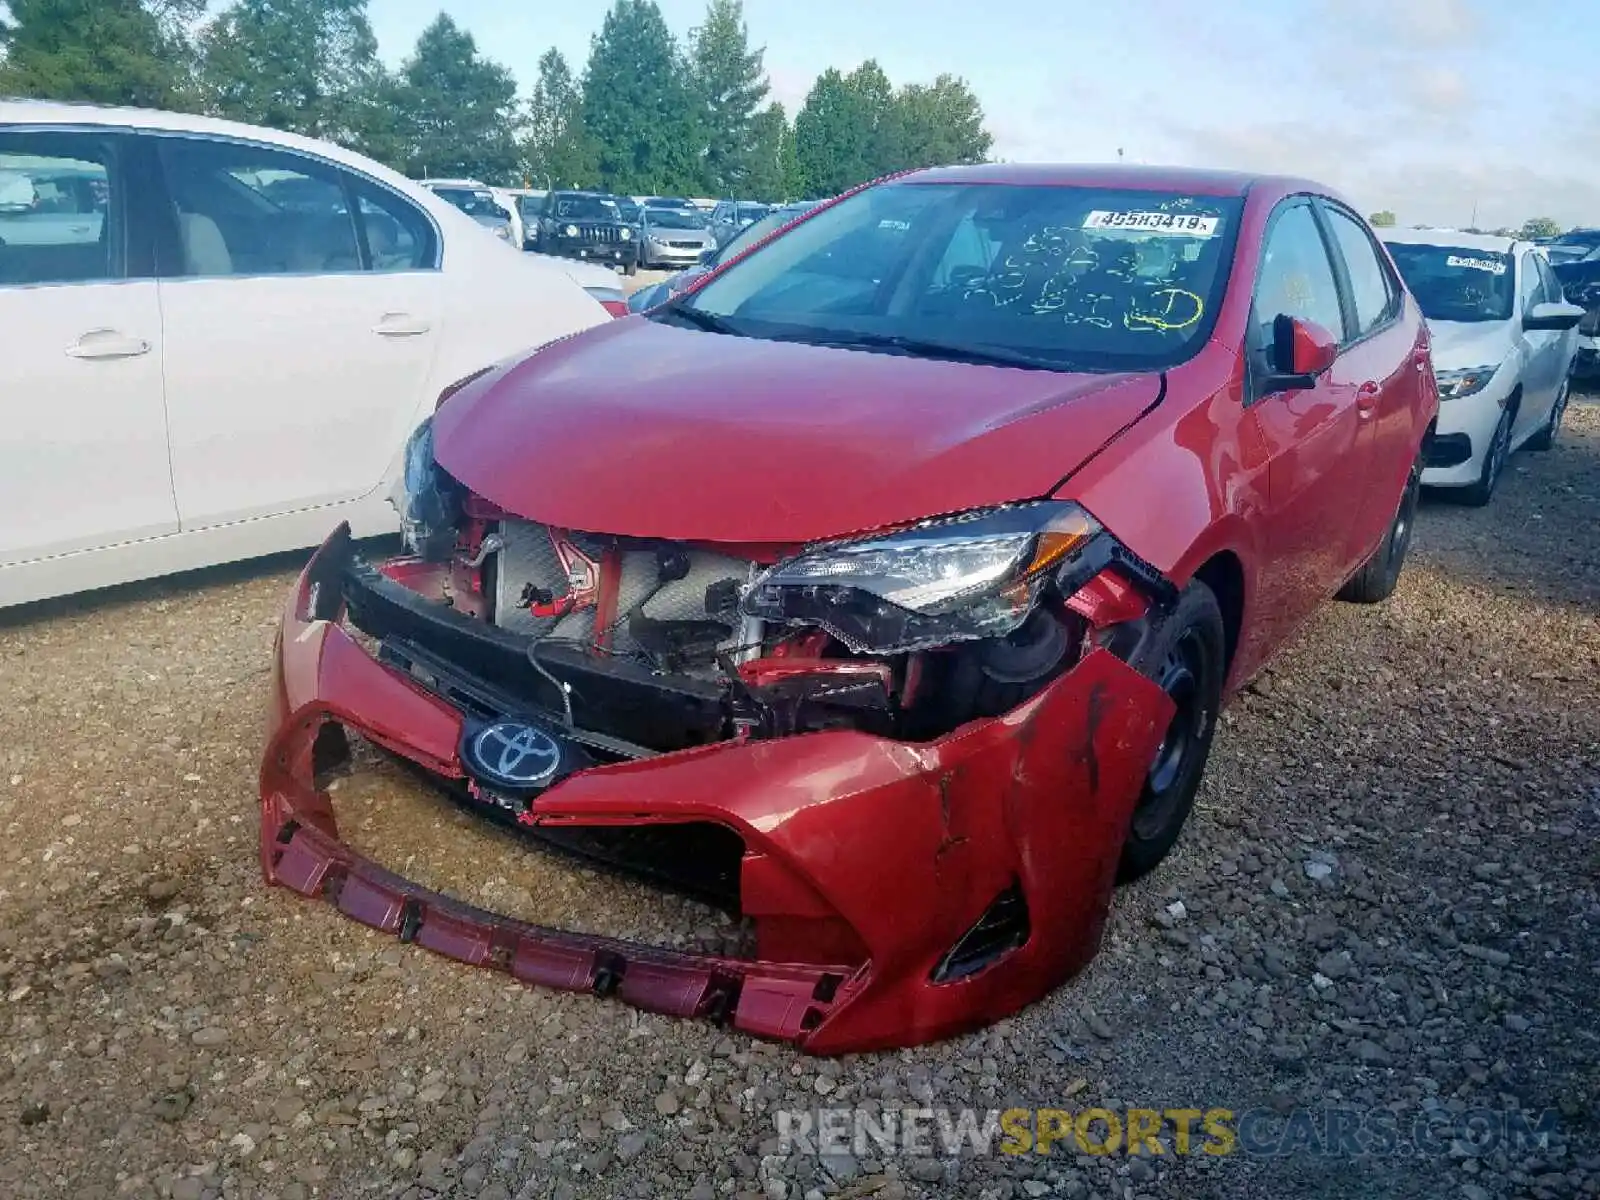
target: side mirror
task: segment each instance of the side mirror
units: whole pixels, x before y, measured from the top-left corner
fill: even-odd
[[[1310,388],[1315,385],[1316,378],[1331,367],[1337,357],[1338,347],[1334,336],[1318,323],[1279,313],[1274,320],[1271,353],[1272,374],[1266,382],[1265,391],[1270,392]]]
[[[1563,302],[1539,302],[1529,308],[1523,319],[1523,329],[1530,331],[1562,331],[1575,327],[1586,312],[1581,306]]]

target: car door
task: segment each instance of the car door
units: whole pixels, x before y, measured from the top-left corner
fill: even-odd
[[[1566,385],[1571,373],[1578,348],[1579,334],[1576,326],[1559,332],[1554,340],[1555,352],[1553,363],[1554,380],[1551,404]],[[1563,286],[1545,254],[1536,254],[1534,259],[1543,282],[1545,299],[1550,302],[1567,303]]]
[[[133,216],[139,209],[143,181],[130,167],[125,136],[100,131],[0,129],[0,174],[10,182],[0,198],[0,464],[0,564],[10,564],[173,533],[179,528],[170,473],[163,401],[163,337],[149,242]]]
[[[1334,268],[1319,222],[1307,197],[1285,200],[1269,220],[1256,281],[1248,346],[1250,386],[1248,399],[1266,450],[1268,465],[1268,511],[1261,530],[1266,567],[1256,584],[1259,601],[1255,608],[1268,627],[1261,642],[1269,645],[1287,637],[1347,576],[1351,516],[1361,502],[1368,464],[1357,390],[1368,381],[1362,356],[1343,355],[1307,388],[1270,389],[1272,331],[1275,317],[1282,314],[1315,322],[1338,340],[1344,328],[1344,310]]]
[[[1414,417],[1430,360],[1417,346],[1415,330],[1400,323],[1404,293],[1384,255],[1380,253],[1371,234],[1355,214],[1332,201],[1318,200],[1315,205],[1335,250],[1334,263],[1345,297],[1345,332],[1335,372],[1356,383],[1358,458],[1365,473],[1358,498],[1353,496],[1348,518],[1345,575],[1353,574],[1379,544],[1391,524],[1416,453]]]
[[[1517,444],[1546,421],[1557,387],[1557,363],[1565,331],[1529,330],[1522,325],[1532,308],[1546,300],[1544,281],[1538,269],[1537,256],[1533,250],[1524,250],[1518,257],[1517,309],[1512,317],[1523,348],[1522,396],[1512,428],[1512,445]]]
[[[381,184],[300,152],[229,139],[164,136],[152,139],[170,202],[170,243],[160,288],[166,343],[166,387],[173,483],[183,529],[201,528],[351,501],[377,489],[421,402],[439,333],[441,295],[438,230],[422,208]],[[284,180],[293,180],[294,205],[275,204],[270,192],[288,193]]]

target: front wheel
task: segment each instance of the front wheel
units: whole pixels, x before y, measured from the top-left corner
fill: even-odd
[[[1224,623],[1216,597],[1204,583],[1195,580],[1185,589],[1171,614],[1130,663],[1158,684],[1173,702],[1175,711],[1151,764],[1133,813],[1118,868],[1118,882],[1128,882],[1147,874],[1169,854],[1193,806],[1215,732],[1226,668]]]
[[[1479,507],[1487,505],[1493,495],[1510,454],[1510,445],[1514,415],[1512,406],[1508,404],[1503,410],[1486,453],[1479,480],[1462,490],[1462,498],[1467,505]]]
[[[630,276],[636,275],[639,265],[637,259],[627,263],[624,268],[625,275]]]
[[[1420,451],[1411,468],[1395,516],[1379,547],[1337,594],[1338,599],[1358,603],[1375,603],[1388,598],[1395,590],[1408,550],[1421,491],[1422,457]]]

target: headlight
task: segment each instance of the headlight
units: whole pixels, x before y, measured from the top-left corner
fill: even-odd
[[[961,641],[1006,636],[1027,619],[1048,582],[1056,580],[1065,594],[1076,590],[1104,564],[1085,553],[1104,531],[1098,522],[1077,504],[1047,501],[987,509],[928,521],[888,534],[820,544],[769,569],[756,579],[742,604],[747,614],[767,621],[822,627],[858,652],[897,653]]]
[[[419,425],[406,444],[402,472],[397,492],[389,498],[398,512],[404,543],[412,553],[430,561],[444,561],[454,548],[459,510],[458,486],[439,468],[435,460],[432,421],[430,417]]]
[[[1435,373],[1441,399],[1459,398],[1480,392],[1488,385],[1498,368],[1498,364],[1478,367],[1437,371]]]
[[[620,240],[626,241],[631,239],[632,233],[631,229],[624,227],[621,229],[619,234]]]
[[[564,236],[571,238],[576,238],[579,234],[579,230],[577,226],[570,224],[564,227],[563,232]]]

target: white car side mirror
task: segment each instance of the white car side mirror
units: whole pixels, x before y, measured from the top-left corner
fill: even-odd
[[[1575,327],[1585,314],[1583,307],[1564,302],[1543,302],[1532,305],[1524,315],[1523,328],[1531,331],[1563,331]]]

